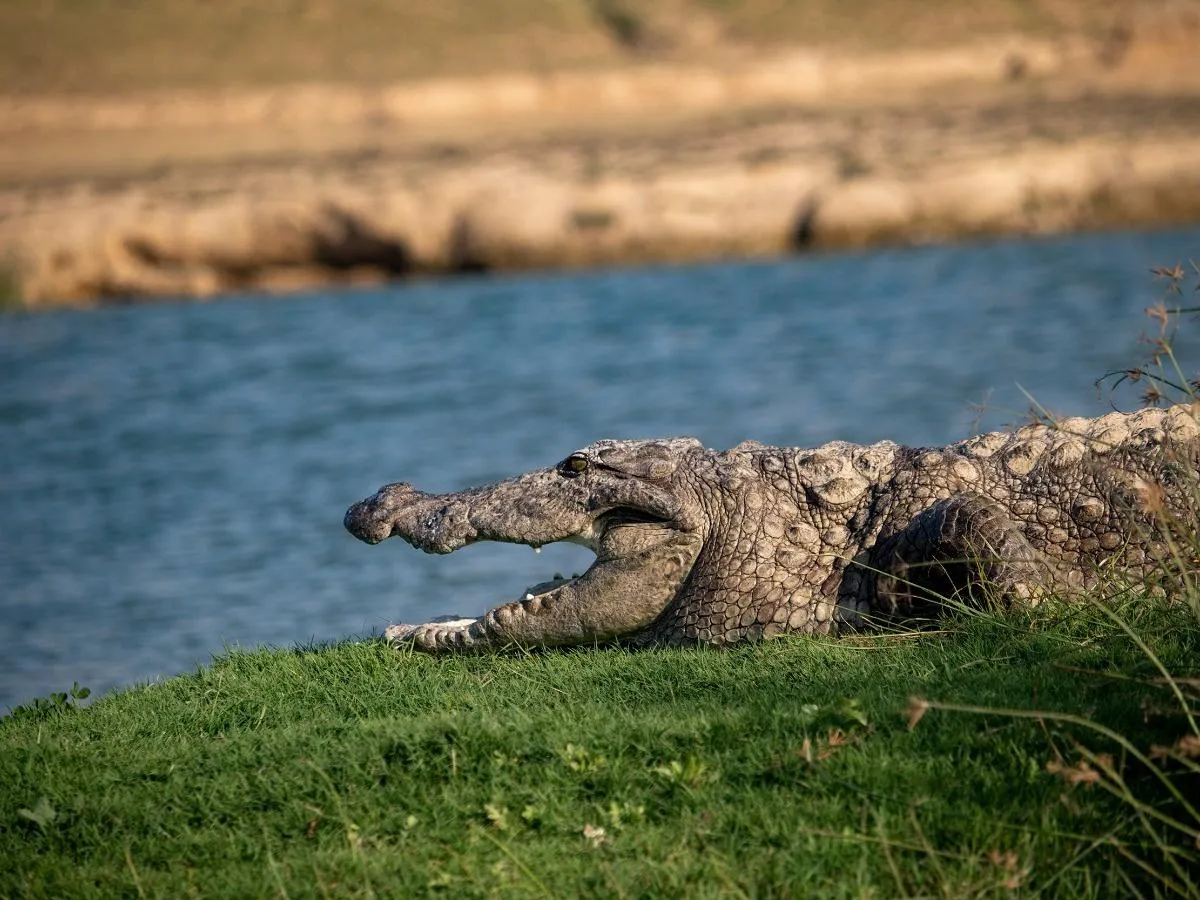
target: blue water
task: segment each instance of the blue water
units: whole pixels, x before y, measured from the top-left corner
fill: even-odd
[[[226,647],[333,640],[443,613],[475,614],[557,571],[581,569],[591,556],[579,547],[548,547],[539,558],[521,547],[479,545],[448,557],[427,557],[396,541],[369,548],[342,532],[344,508],[388,482],[407,479],[428,490],[450,490],[550,464],[595,438],[693,434],[717,448],[748,439],[807,446],[833,439],[937,444],[1022,419],[1029,405],[1023,389],[1055,412],[1103,413],[1115,399],[1092,385],[1097,376],[1144,360],[1138,336],[1154,328],[1141,311],[1164,294],[1148,267],[1200,257],[1200,229],[789,259],[785,261],[420,283],[271,300],[256,297],[2,317],[0,327],[0,710],[78,681],[99,691],[192,669]],[[1200,360],[1200,329],[1185,324],[1177,345],[1184,360]],[[1125,409],[1137,404],[1135,391],[1114,397]]]

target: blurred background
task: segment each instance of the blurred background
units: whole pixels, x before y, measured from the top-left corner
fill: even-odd
[[[98,692],[194,668],[227,646],[333,641],[444,613],[476,614],[558,571],[581,570],[590,555],[576,547],[473,547],[450,558],[425,557],[401,544],[366,548],[341,531],[344,508],[390,480],[446,491],[550,464],[596,438],[692,434],[719,448],[750,438],[795,446],[837,439],[935,444],[1024,420],[1033,402],[1068,415],[1137,406],[1142,386],[1095,381],[1144,361],[1145,306],[1178,300],[1149,269],[1200,260],[1200,3],[1189,0],[644,0],[388,3],[377,0],[42,0],[0,5],[0,685],[0,711],[78,682]],[[1175,345],[1185,363],[1198,342],[1185,321]]]

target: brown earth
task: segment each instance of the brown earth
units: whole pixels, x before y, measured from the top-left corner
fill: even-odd
[[[479,78],[504,73],[538,74],[619,69],[648,62],[722,67],[775,49],[802,46],[849,54],[904,48],[922,50],[960,46],[985,35],[1010,34],[1032,39],[1057,40],[1066,35],[1097,39],[1195,12],[1192,0],[708,0],[246,0],[12,0],[0,4],[0,93],[39,96],[53,94],[91,97],[154,90],[246,90],[302,84],[378,86],[435,78]]]
[[[681,60],[597,68],[369,85],[287,85],[247,89],[182,87],[104,94],[10,92],[0,98],[0,259],[8,260],[10,291],[26,304],[90,303],[104,298],[211,293],[238,288],[284,289],[334,281],[383,279],[417,273],[777,254],[824,247],[1200,220],[1200,67],[1194,64],[1200,21],[1184,13],[1090,36],[1082,32],[1054,39],[1016,35],[919,50],[779,50],[703,63]]]

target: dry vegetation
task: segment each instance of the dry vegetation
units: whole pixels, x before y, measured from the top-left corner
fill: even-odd
[[[956,44],[991,34],[1116,36],[1149,7],[1163,7],[1161,0],[921,0],[664,0],[428,0],[406,3],[357,0],[215,0],[188,3],[147,0],[44,0],[0,4],[0,92],[116,92],[146,88],[256,86],[300,81],[374,83],[447,75],[481,75],[503,70],[544,70],[618,64],[632,59],[704,59],[766,45],[805,45],[854,50]]]

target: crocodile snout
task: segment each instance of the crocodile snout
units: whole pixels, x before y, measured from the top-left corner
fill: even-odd
[[[350,507],[345,514],[344,525],[347,530],[358,539],[370,544],[376,544],[390,536],[392,525],[385,517],[378,515],[378,508],[369,500],[365,500]]]
[[[390,537],[393,533],[397,512],[407,503],[420,494],[409,483],[398,483],[385,486],[373,495],[351,506],[347,511],[344,518],[344,526],[355,537],[369,544],[376,544]]]

